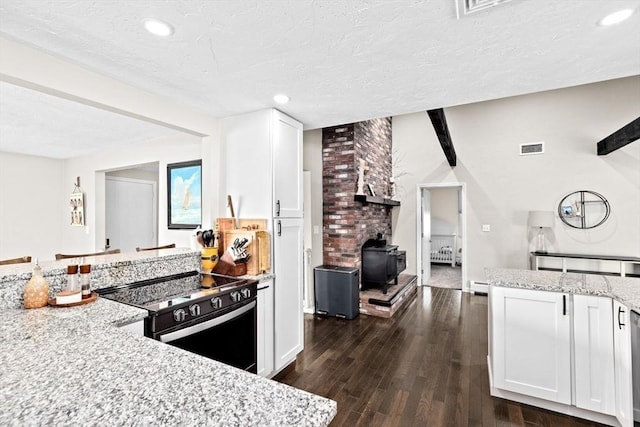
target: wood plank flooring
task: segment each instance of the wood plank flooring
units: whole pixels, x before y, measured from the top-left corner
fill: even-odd
[[[338,401],[338,413],[330,426],[559,426],[566,427],[599,425],[579,419],[490,396],[487,366],[487,298],[455,290],[434,288],[419,288],[417,298],[402,312],[389,319],[360,315],[354,321],[305,315],[305,349],[298,357],[295,367],[279,374],[275,379],[279,381]]]

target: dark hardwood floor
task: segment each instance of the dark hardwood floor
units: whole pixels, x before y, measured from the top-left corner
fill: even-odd
[[[434,288],[419,288],[417,297],[403,312],[396,314],[391,320],[362,315],[353,320],[326,318],[310,315],[305,315],[305,349],[298,357],[296,365],[274,378],[279,381],[338,401],[338,413],[330,426],[596,426],[597,424],[490,396],[487,366],[487,298],[455,290]]]

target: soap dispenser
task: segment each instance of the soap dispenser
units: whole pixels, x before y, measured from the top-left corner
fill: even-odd
[[[42,271],[36,258],[32,276],[24,288],[23,300],[24,298],[24,305],[26,309],[43,307],[47,305],[49,300],[49,284],[42,275]]]

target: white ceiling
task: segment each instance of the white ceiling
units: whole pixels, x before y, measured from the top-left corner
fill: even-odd
[[[308,129],[542,91],[640,74],[640,0],[515,0],[456,19],[456,0],[215,0],[134,0],[0,0],[0,33],[109,76],[218,118],[273,106],[272,95],[286,92],[292,102],[278,108],[303,122]],[[35,128],[23,110],[42,117],[52,113],[49,105],[30,104],[28,92],[6,88],[6,84],[0,88],[0,149],[21,133],[15,128]],[[166,40],[151,35],[143,29],[142,20],[149,17],[162,19],[175,26],[175,34]],[[595,24],[606,14],[624,8],[637,9],[631,20],[606,29]],[[138,120],[121,118],[122,122],[109,128],[119,127],[124,133],[131,128],[135,140],[145,131]],[[64,118],[54,118],[59,130],[49,129],[37,138],[51,137],[54,142],[64,139]],[[83,126],[85,114],[77,110],[66,129]],[[95,125],[95,116],[88,112],[89,130]],[[93,138],[97,145],[111,142]]]

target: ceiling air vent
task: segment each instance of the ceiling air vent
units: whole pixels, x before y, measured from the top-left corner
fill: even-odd
[[[544,152],[544,142],[537,142],[533,143],[530,143],[520,144],[520,155],[524,155],[543,154]]]
[[[496,6],[500,4],[508,2],[512,0],[455,0],[456,6],[457,18],[459,19],[464,16],[472,13],[490,8]]]

